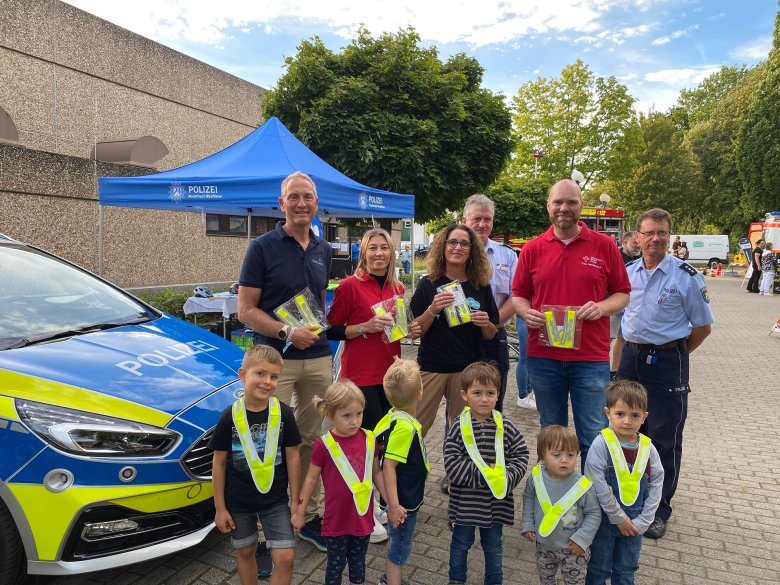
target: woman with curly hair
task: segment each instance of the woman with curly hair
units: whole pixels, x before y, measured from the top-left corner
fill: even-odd
[[[417,416],[425,434],[433,424],[442,396],[447,396],[447,422],[459,416],[465,405],[461,395],[460,379],[462,370],[470,364],[483,358],[482,339],[491,339],[497,334],[498,312],[490,287],[491,269],[484,247],[476,233],[465,225],[454,223],[437,233],[427,256],[427,276],[420,281],[411,302],[411,309],[421,327],[422,335],[418,356],[424,388],[423,400],[418,407]],[[470,322],[451,327],[441,311],[454,303],[454,296],[447,292],[439,292],[437,288],[453,281],[459,282],[467,299],[470,311]]]

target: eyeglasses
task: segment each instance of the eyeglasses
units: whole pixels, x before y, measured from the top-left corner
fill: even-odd
[[[638,233],[645,237],[649,239],[653,239],[657,236],[658,238],[663,239],[670,237],[670,232],[666,231],[651,231],[643,232],[639,231]]]
[[[469,241],[465,240],[450,239],[445,241],[449,248],[455,248],[459,246],[466,251],[470,248],[471,244]]]

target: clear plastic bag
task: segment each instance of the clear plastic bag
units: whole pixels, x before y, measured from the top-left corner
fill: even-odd
[[[382,340],[386,343],[392,343],[401,339],[409,335],[409,326],[414,319],[411,310],[408,306],[404,297],[397,295],[389,299],[386,299],[372,306],[371,309],[374,315],[380,316],[388,314],[392,316],[393,320],[392,324],[384,327],[384,331],[382,335]]]
[[[541,309],[545,316],[545,326],[539,329],[538,340],[542,345],[565,349],[580,349],[582,330],[582,321],[576,317],[576,312],[581,307],[575,306],[553,305],[543,305]]]
[[[316,300],[310,289],[306,288],[272,311],[284,323],[294,328],[314,326],[319,328],[313,333],[318,334],[329,327],[324,314],[320,305]]]
[[[445,308],[443,312],[449,326],[453,327],[471,322],[471,310],[460,282],[456,281],[452,281],[437,288],[437,291],[441,293],[449,293],[455,296],[453,304]]]

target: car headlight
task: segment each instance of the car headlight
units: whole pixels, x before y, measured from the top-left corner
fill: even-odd
[[[45,441],[67,452],[80,455],[104,457],[151,457],[164,455],[173,449],[180,439],[180,435],[171,430],[135,422],[22,399],[15,399],[15,406],[21,420],[37,435]]]

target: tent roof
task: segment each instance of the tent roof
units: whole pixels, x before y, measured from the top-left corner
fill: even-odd
[[[295,171],[301,171],[311,176],[317,187],[319,199],[319,215],[339,217],[389,217],[402,218],[414,216],[414,197],[376,189],[360,184],[338,171],[316,155],[294,136],[276,117],[272,117],[257,129],[232,145],[206,158],[173,170],[137,177],[99,177],[99,201],[101,205],[238,215],[280,215],[278,200],[282,180]]]

